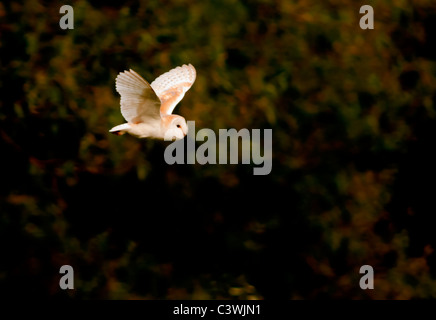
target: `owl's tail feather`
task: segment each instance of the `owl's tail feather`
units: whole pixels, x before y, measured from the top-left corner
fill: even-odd
[[[108,131],[116,135],[122,135],[126,133],[126,131],[127,131],[131,128],[129,124],[127,123],[119,125],[118,125],[114,127],[110,130]]]

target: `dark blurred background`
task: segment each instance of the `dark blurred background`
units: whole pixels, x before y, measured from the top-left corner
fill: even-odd
[[[436,157],[433,151],[436,135],[436,4],[432,1],[367,1],[361,3],[338,0],[320,1],[261,0],[251,1],[224,0],[206,1],[185,0],[147,1],[26,1],[0,2],[0,296],[24,298],[135,299],[411,299],[436,297],[436,204]],[[187,62],[195,65],[198,79],[174,112],[196,122],[196,128],[273,129],[273,168],[268,176],[252,176],[253,165],[166,165],[163,155],[168,142],[113,136],[107,130],[123,122],[119,107],[119,94],[114,90],[117,73],[132,68],[150,82],[162,73]],[[373,5],[375,16],[375,30],[360,30],[360,5]],[[61,290],[59,268],[66,263],[75,270],[75,290]],[[375,273],[374,290],[361,290],[359,285],[361,265],[372,265]],[[59,8],[66,3],[74,8],[74,30],[61,30]]]

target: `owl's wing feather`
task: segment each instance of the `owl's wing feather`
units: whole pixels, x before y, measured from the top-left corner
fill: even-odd
[[[120,72],[116,79],[116,90],[121,96],[121,113],[128,123],[134,123],[147,122],[156,120],[160,120],[160,108],[161,102],[149,83],[145,80],[137,73],[131,69],[128,71]]]
[[[196,78],[196,70],[191,64],[177,67],[161,75],[152,82],[151,86],[161,101],[160,114],[163,115],[171,115],[175,107],[182,99],[194,82]]]

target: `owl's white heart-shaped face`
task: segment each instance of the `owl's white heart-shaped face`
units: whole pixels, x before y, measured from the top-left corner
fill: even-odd
[[[186,121],[183,117],[174,115],[172,120],[167,127],[167,128],[164,133],[164,140],[177,140],[182,139],[187,135],[188,131],[188,127]]]

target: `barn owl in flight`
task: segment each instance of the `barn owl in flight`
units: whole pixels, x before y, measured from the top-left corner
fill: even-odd
[[[196,70],[191,64],[177,67],[161,75],[150,84],[137,73],[131,69],[120,73],[116,79],[116,89],[121,97],[121,113],[127,122],[112,128],[109,132],[119,135],[127,133],[140,138],[152,138],[169,140],[180,139],[187,135],[188,128],[185,118],[178,115],[172,114],[175,107],[182,99],[194,82],[196,78]]]

